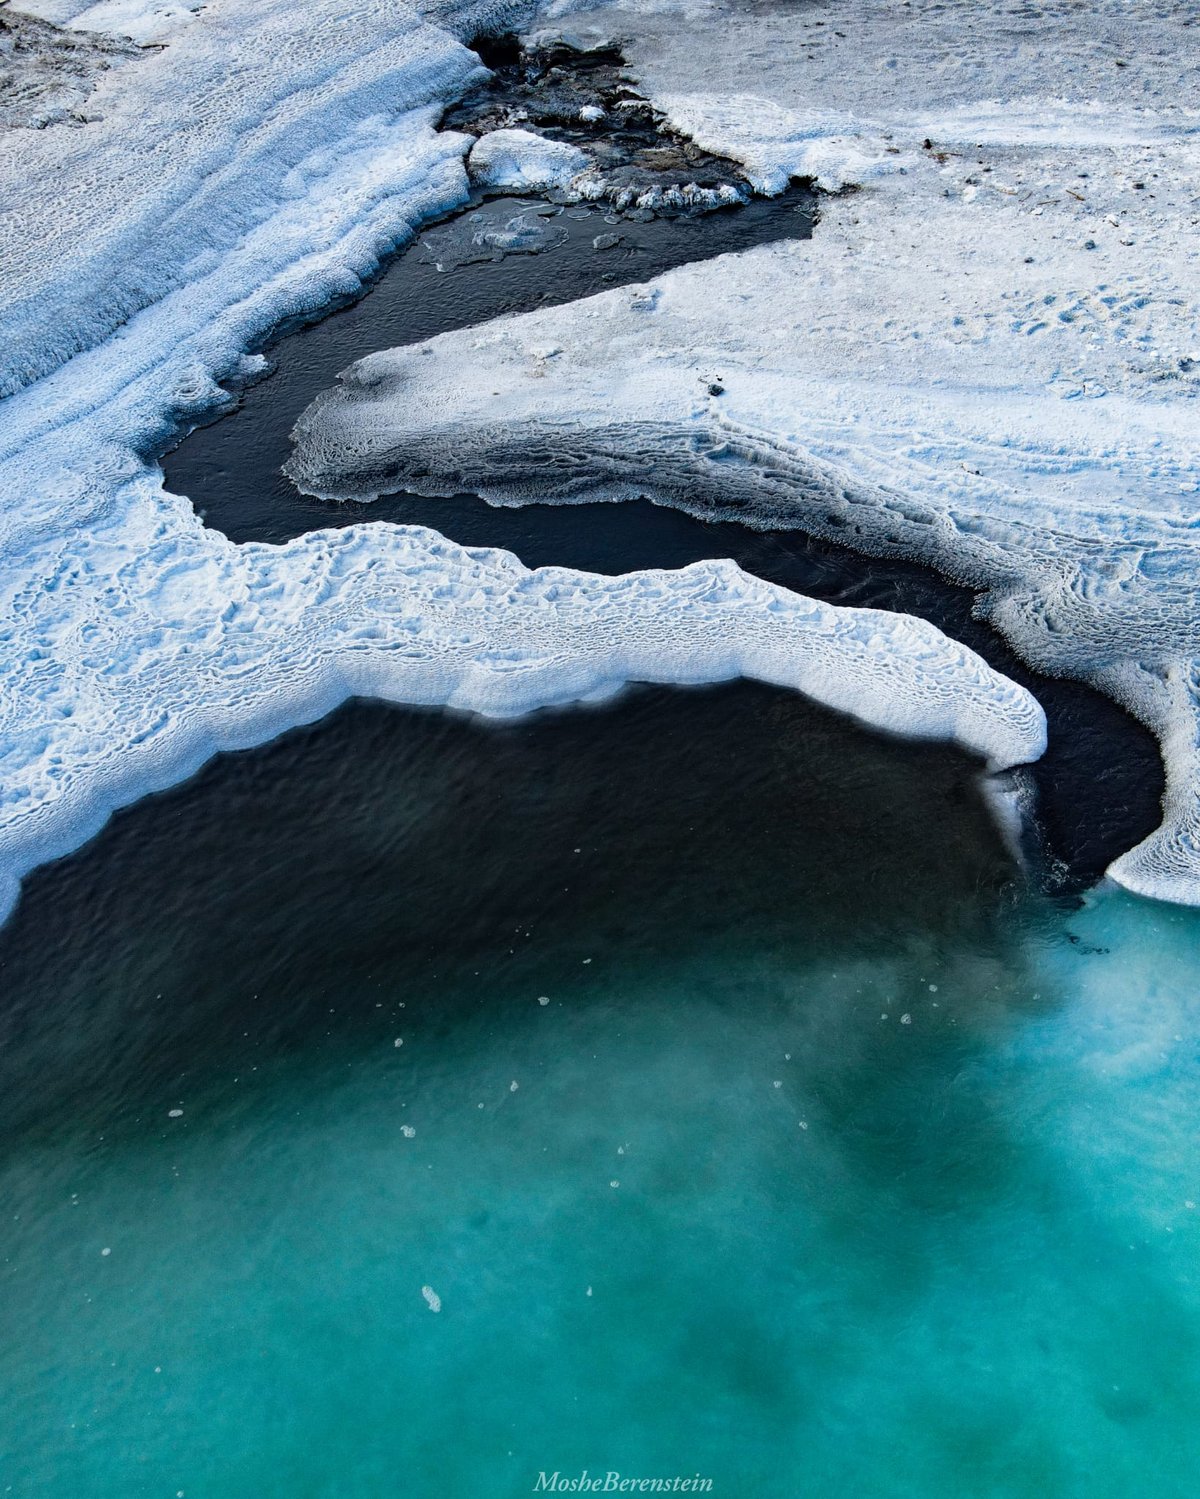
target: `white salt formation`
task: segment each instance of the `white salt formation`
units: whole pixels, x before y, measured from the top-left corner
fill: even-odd
[[[490,131],[479,137],[469,154],[468,169],[472,180],[482,186],[523,190],[567,187],[573,178],[590,167],[590,160],[582,151],[569,143],[553,140],[526,130],[514,128]]]
[[[438,105],[481,71],[477,58],[446,32],[383,0],[340,6],[324,0],[298,7],[286,0],[219,0],[197,15],[179,19],[168,46],[101,75],[87,101],[90,123],[82,129],[12,130],[0,135],[0,246],[4,299],[0,345],[0,395],[21,388],[80,350],[94,348],[137,313],[183,290],[165,321],[185,338],[202,321],[215,348],[194,372],[203,381],[218,346],[227,366],[251,329],[262,328],[264,307],[246,308],[243,330],[229,326],[240,298],[268,299],[277,277],[290,283],[275,289],[279,307],[317,307],[338,291],[349,290],[420,218],[461,201],[466,187],[461,158],[466,139],[432,133]],[[230,262],[238,262],[241,287],[223,296],[209,283],[224,280]],[[95,399],[94,382],[77,375],[67,383],[83,400]],[[143,363],[169,358],[170,342],[144,345]],[[260,230],[256,263],[245,265],[245,236]],[[171,391],[159,390],[159,411],[170,408]],[[334,190],[347,194],[342,212]],[[125,328],[121,340],[142,337]]]
[[[799,527],[874,554],[909,554],[983,590],[985,614],[1038,669],[1082,678],[1114,696],[1159,734],[1169,779],[1162,829],[1112,866],[1115,878],[1139,892],[1200,904],[1200,403],[1200,121],[1190,80],[1200,39],[1193,7],[1110,0],[1094,5],[879,5],[861,0],[810,12],[687,10],[663,2],[593,10],[569,20],[576,42],[619,34],[644,92],[704,146],[733,154],[762,188],[776,191],[794,171],[864,190],[826,200],[812,243],[782,243],[678,270],[656,282],[364,360],[302,419],[293,473],[304,488],[326,495],[367,495],[403,485],[433,493],[475,488],[497,503],[648,496],[700,513]]]

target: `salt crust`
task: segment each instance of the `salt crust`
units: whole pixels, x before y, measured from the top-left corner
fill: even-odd
[[[589,169],[591,162],[584,152],[566,142],[556,141],[524,129],[506,128],[485,133],[477,140],[468,157],[468,169],[472,180],[483,186],[528,189],[565,188],[575,176]]]
[[[811,244],[779,244],[674,271],[652,284],[368,359],[303,418],[294,469],[303,486],[325,494],[369,493],[402,481],[435,493],[478,487],[493,501],[613,499],[641,493],[694,511],[804,528],[872,553],[913,555],[984,591],[981,610],[1039,670],[1086,679],[1124,704],[1159,735],[1168,777],[1162,828],[1112,866],[1112,877],[1139,893],[1200,905],[1200,364],[1200,113],[1186,105],[1200,28],[1191,5],[1102,0],[1096,4],[881,5],[860,0],[800,13],[671,2],[586,9],[559,3],[554,32],[583,45],[619,34],[646,95],[704,146],[735,155],[767,190],[794,172],[863,188],[826,201]]]

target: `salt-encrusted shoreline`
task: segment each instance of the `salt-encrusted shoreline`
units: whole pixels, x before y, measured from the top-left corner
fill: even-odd
[[[476,59],[448,34],[386,4],[294,6],[281,0],[220,0],[199,14],[180,13],[165,49],[102,77],[88,100],[96,120],[79,130],[19,131],[0,141],[6,195],[22,210],[6,217],[4,336],[10,389],[0,450],[5,648],[0,663],[0,901],[8,907],[25,870],[86,840],[116,807],[187,776],[215,751],[258,743],[356,693],[505,714],[609,692],[628,679],[698,683],[744,674],[789,684],[886,729],[958,740],[1000,767],[1037,756],[1045,722],[1033,698],[927,624],[901,616],[832,609],[768,586],[721,562],[609,580],[553,568],[531,574],[507,554],[464,550],[426,530],[365,526],[306,535],[283,547],[237,546],[205,529],[186,499],[165,493],[156,470],[138,458],[173,421],[208,409],[266,327],[350,291],[415,224],[464,200],[466,138],[434,131],[438,102],[472,76]]]
[[[586,13],[554,7],[576,41],[620,34],[650,99],[705,146],[735,156],[763,189],[805,172],[834,190],[851,180],[866,190],[828,199],[811,245],[774,245],[669,273],[639,294],[620,292],[365,360],[302,418],[293,474],[311,493],[360,497],[403,485],[433,494],[469,488],[498,503],[649,496],[699,513],[802,528],[870,553],[911,555],[985,591],[986,616],[1038,671],[1078,677],[1116,698],[1158,734],[1169,778],[1161,830],[1111,866],[1113,877],[1141,894],[1200,904],[1200,613],[1195,602],[1200,494],[1199,114],[1183,106],[1195,33],[1189,8],[1118,4],[1021,8],[882,7],[860,0],[827,17],[629,3]]]

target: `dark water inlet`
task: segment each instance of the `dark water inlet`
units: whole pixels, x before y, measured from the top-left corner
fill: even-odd
[[[1081,684],[1036,676],[989,627],[972,618],[973,593],[903,559],[871,559],[793,531],[762,533],[731,523],[712,524],[651,504],[493,508],[470,494],[433,500],[402,493],[367,505],[329,503],[300,494],[280,470],[291,450],[289,434],[301,410],[346,366],[369,352],[589,294],[618,283],[643,280],[675,264],[811,232],[813,197],[798,187],[784,196],[694,218],[630,220],[580,208],[559,209],[535,199],[494,199],[482,210],[492,225],[549,215],[556,243],[536,254],[520,253],[438,269],[447,226],[434,226],[394,261],[362,300],[269,345],[276,372],[246,392],[233,412],[191,433],[163,462],[169,488],[190,496],[206,522],[234,540],[280,543],[309,530],[369,521],[428,525],[464,545],[506,548],[532,567],[553,564],[610,574],[651,567],[676,567],[710,557],[731,557],[756,576],[833,603],[898,610],[925,617],[1034,692],[1048,714],[1050,750],[1029,773],[1037,789],[1041,868],[1048,885],[1072,891],[1091,885],[1113,860],[1157,827],[1164,780],[1158,747],[1151,734],[1109,700]],[[600,230],[622,236],[618,245],[599,252],[592,246]],[[459,246],[469,244],[470,213],[456,221]]]
[[[300,413],[345,368],[368,353],[545,306],[558,305],[621,285],[644,281],[678,265],[783,239],[810,238],[815,208],[814,194],[799,185],[779,196],[708,214],[639,220],[584,206],[556,206],[535,198],[502,197],[483,200],[466,213],[429,227],[389,264],[359,300],[307,325],[284,331],[265,345],[274,367],[268,378],[242,392],[235,409],[194,430],[162,460],[168,488],[190,497],[206,523],[236,541],[282,542],[305,531],[364,518],[387,519],[379,507],[354,512],[300,495],[280,470],[291,452],[290,433]],[[468,260],[472,230],[495,234],[513,220],[550,227],[545,249],[504,253],[484,247]],[[448,230],[457,236],[458,265],[445,241]],[[594,240],[616,235],[618,243],[597,250]]]
[[[893,953],[901,932],[929,934],[992,920],[1022,884],[977,788],[978,762],[952,746],[886,739],[790,692],[743,681],[708,689],[637,688],[604,709],[547,712],[509,723],[359,701],[255,751],[219,756],[187,784],[123,810],[85,850],[30,874],[15,914],[0,934],[0,1140],[38,1118],[72,1129],[90,1117],[110,1136],[153,1098],[200,1087],[299,1048],[325,1048],[396,1023],[375,1010],[378,989],[437,993],[441,1024],[453,1025],[455,1005],[493,1005],[518,972],[537,993],[564,982],[559,954],[569,953],[572,986],[582,977],[578,953],[670,968],[703,928],[718,943],[750,923],[762,952]]]

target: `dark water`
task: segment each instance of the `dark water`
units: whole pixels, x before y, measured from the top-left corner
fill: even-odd
[[[480,968],[489,993],[512,967],[538,973],[544,951],[622,950],[629,959],[669,963],[702,925],[717,933],[752,910],[758,935],[773,947],[843,946],[842,917],[872,901],[887,930],[936,926],[947,902],[960,920],[962,891],[985,891],[984,905],[1004,902],[1021,883],[978,790],[978,762],[952,747],[884,739],[783,690],[742,682],[705,690],[632,689],[615,707],[544,713],[509,724],[359,701],[258,751],[219,757],[188,784],[122,812],[83,852],[34,872],[0,940],[0,968],[7,996],[0,1033],[0,1124],[101,1108],[114,1127],[147,1085],[146,1102],[203,1072],[206,1056],[241,1055],[247,1027],[255,1045],[281,1051],[375,1019],[325,1004],[324,994],[370,992],[369,975],[387,973],[397,986],[428,983],[431,971]]]
[[[697,692],[635,690],[605,710],[545,715],[505,726],[361,703],[257,751],[221,757],[190,783],[124,812],[80,854],[34,874],[0,943],[5,1032],[0,1053],[0,1476],[11,1494],[246,1499],[528,1494],[542,1472],[711,1477],[716,1496],[1072,1496],[1185,1495],[1195,1474],[1200,1360],[1194,1124],[1200,1096],[1196,1051],[1196,916],[1111,896],[1070,914],[1031,893],[1001,847],[968,758],[949,748],[883,740],[785,692],[743,683]]]
[[[433,226],[387,266],[365,297],[313,324],[286,332],[266,346],[276,372],[242,394],[238,408],[212,425],[197,429],[162,462],[168,487],[191,498],[206,523],[237,541],[282,541],[308,530],[347,522],[347,511],[300,495],[279,470],[291,451],[290,432],[301,412],[345,368],[368,353],[512,314],[571,301],[612,287],[648,279],[677,265],[784,238],[808,238],[816,200],[799,186],[775,199],[757,199],[742,207],[694,217],[660,218],[644,222],[582,207],[559,209],[535,198],[490,198],[481,208],[493,221],[507,214],[548,214],[565,241],[556,248],[440,271],[425,246],[445,234],[446,225]],[[596,251],[592,241],[604,234],[620,234],[619,245]]]

